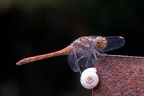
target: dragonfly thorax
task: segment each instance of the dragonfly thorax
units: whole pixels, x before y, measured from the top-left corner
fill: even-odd
[[[95,48],[92,40],[88,37],[83,37],[79,38],[72,43],[71,46],[73,46],[76,52],[82,55],[82,54],[86,54],[91,53],[95,51]]]

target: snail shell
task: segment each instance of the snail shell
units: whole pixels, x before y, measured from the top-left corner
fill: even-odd
[[[97,86],[98,82],[99,82],[99,78],[97,74],[95,73],[97,72],[96,68],[92,67],[90,68],[88,68],[82,72],[80,79],[80,81],[83,87],[87,89],[92,89]]]

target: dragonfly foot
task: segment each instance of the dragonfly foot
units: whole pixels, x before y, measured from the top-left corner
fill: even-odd
[[[109,55],[107,54],[98,54],[97,56],[99,61],[99,59],[102,59],[107,58],[105,57]]]

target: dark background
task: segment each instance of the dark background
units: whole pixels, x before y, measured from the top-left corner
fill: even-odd
[[[74,40],[85,35],[94,35],[111,36],[119,35],[125,37],[126,43],[122,48],[106,53],[111,54],[121,55],[140,56],[144,56],[144,21],[143,0],[0,0],[0,35],[1,42],[0,77],[0,96],[81,96],[91,96],[91,90],[84,89],[81,85],[79,80],[81,75],[78,73],[74,73],[70,68],[67,62],[67,56],[61,56],[47,59],[39,61],[26,65],[20,66],[16,66],[15,63],[21,59],[25,57],[56,51],[65,47],[70,44]]]

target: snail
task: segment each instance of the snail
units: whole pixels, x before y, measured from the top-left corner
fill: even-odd
[[[80,78],[80,81],[83,87],[87,89],[92,89],[97,86],[98,82],[99,82],[99,78],[97,74],[96,75],[97,69],[93,67],[90,68],[88,68],[83,71]]]

